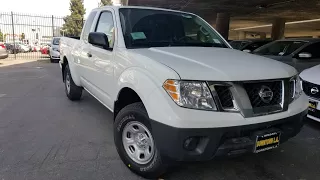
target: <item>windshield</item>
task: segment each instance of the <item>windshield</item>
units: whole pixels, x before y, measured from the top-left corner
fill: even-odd
[[[55,38],[54,37],[53,42],[52,44],[55,45],[59,45],[60,39],[61,38]]]
[[[308,42],[305,41],[276,41],[274,42],[261,47],[254,51],[254,54],[265,55],[283,56],[288,55],[292,53]]]
[[[127,8],[120,8],[120,17],[125,43],[127,48],[144,48],[153,47],[176,46],[189,46],[212,47],[219,47],[226,48],[228,47],[215,31],[214,31],[203,21],[198,17],[190,14],[158,10],[145,9]]]

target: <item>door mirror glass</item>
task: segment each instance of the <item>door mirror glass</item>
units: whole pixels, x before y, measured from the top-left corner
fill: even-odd
[[[251,53],[251,50],[247,49],[245,49],[241,51],[245,52],[250,53]]]
[[[312,54],[311,53],[303,52],[301,53],[299,53],[298,56],[299,58],[306,59],[312,58]]]
[[[106,34],[98,32],[91,32],[90,34],[89,32],[88,42],[93,45],[96,46],[102,47],[102,48],[106,49],[110,49],[109,44],[108,38]]]

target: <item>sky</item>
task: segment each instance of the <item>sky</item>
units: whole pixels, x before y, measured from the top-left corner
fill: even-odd
[[[70,14],[69,7],[69,0],[1,0],[0,7],[0,13],[3,12],[9,12],[11,11],[21,13],[29,13],[42,15],[46,15],[63,16]],[[86,13],[85,17],[87,17],[88,13],[93,9],[97,7],[100,0],[84,0],[84,5],[86,9]]]

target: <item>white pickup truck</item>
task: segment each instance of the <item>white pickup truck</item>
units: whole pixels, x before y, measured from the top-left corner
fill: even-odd
[[[234,50],[230,46],[209,24],[199,17],[190,13],[156,8],[136,7],[102,7],[92,11],[86,21],[80,40],[68,38],[61,38],[61,56],[60,65],[67,95],[70,100],[80,100],[83,88],[114,113],[114,140],[118,153],[126,166],[139,175],[150,178],[159,177],[168,168],[172,161],[202,161],[209,160],[217,156],[231,156],[251,152],[257,153],[275,148],[297,134],[303,126],[303,120],[307,113],[308,100],[301,88],[300,80],[296,70],[290,66],[270,59]]]

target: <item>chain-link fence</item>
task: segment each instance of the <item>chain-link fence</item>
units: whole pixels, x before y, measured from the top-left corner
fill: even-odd
[[[6,49],[9,54],[9,59],[31,59],[48,58],[49,45],[53,37],[65,36],[62,27],[64,23],[63,17],[52,16],[47,16],[32,14],[26,14],[11,12],[8,13],[4,12],[0,12],[0,43],[5,45]]]

